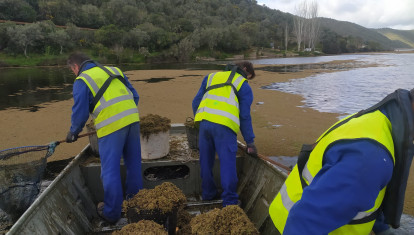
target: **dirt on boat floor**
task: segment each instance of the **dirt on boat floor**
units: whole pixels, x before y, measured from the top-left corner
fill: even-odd
[[[249,82],[254,94],[254,100],[251,112],[256,145],[260,154],[268,156],[297,156],[302,143],[313,143],[319,135],[335,122],[340,114],[332,113],[322,113],[309,108],[301,108],[303,98],[299,95],[285,93],[278,91],[261,89],[261,87],[277,82],[285,82],[291,79],[302,78],[319,73],[326,73],[355,68],[363,67],[376,66],[375,64],[366,64],[353,61],[335,61],[327,63],[323,63],[319,66],[302,66],[299,70],[291,72],[281,70],[281,66],[263,65],[256,66],[256,78]],[[140,95],[138,107],[141,116],[149,114],[157,114],[170,119],[172,123],[184,123],[187,117],[193,117],[191,103],[199,88],[205,75],[216,71],[212,70],[138,70],[125,72]],[[36,113],[25,110],[10,109],[0,111],[0,149],[31,145],[43,145],[58,140],[64,140],[69,129],[73,99],[65,101],[53,102],[42,104]],[[56,151],[47,161],[54,161],[70,158],[77,155],[88,143],[88,138],[80,138],[77,142],[69,144],[63,143],[56,147]],[[414,168],[412,168],[408,184],[404,213],[414,215]],[[161,80],[157,82],[148,82],[153,78],[174,78]],[[242,137],[239,133],[239,140],[244,142]]]

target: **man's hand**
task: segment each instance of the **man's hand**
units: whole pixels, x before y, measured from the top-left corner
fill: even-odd
[[[251,144],[247,144],[247,153],[255,157],[257,157],[257,149],[254,143],[249,143]]]
[[[78,134],[73,134],[73,133],[69,131],[66,138],[66,142],[69,143],[75,142],[78,138]]]

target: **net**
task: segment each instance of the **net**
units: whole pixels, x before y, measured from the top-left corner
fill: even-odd
[[[53,154],[54,150],[58,144],[58,142],[54,142],[48,145],[38,146],[27,146],[2,150],[0,152],[0,209],[7,213],[11,220],[16,221],[32,203],[40,192],[40,184],[47,162],[47,158]]]

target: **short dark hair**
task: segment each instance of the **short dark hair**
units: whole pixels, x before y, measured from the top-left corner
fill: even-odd
[[[253,79],[255,76],[255,72],[253,66],[253,64],[251,62],[247,61],[242,61],[235,64],[237,65],[237,66],[243,69],[244,68],[246,68],[246,72],[251,75],[251,78],[249,79]]]
[[[70,55],[67,60],[67,65],[71,66],[72,65],[81,65],[84,61],[89,60],[90,60],[89,56],[81,52],[75,52]]]

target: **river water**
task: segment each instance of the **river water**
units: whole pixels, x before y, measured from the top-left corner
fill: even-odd
[[[65,66],[55,66],[53,67],[39,67],[17,68],[0,68],[0,110],[11,108],[26,110],[35,112],[41,103],[65,100],[72,98],[72,87],[75,77],[71,70]],[[188,64],[183,63],[177,64],[171,63],[169,64],[150,64],[124,65],[117,66],[124,71],[132,70],[149,69],[223,69],[218,63]]]
[[[300,79],[293,79],[287,82],[270,84],[262,88],[277,90],[289,93],[299,94],[304,97],[304,107],[310,107],[322,112],[332,112],[347,115],[368,107],[377,102],[396,89],[400,88],[409,89],[414,88],[414,53],[398,54],[387,53],[383,54],[358,54],[312,57],[280,58],[253,60],[253,64],[278,65],[285,65],[285,67],[278,67],[279,71],[293,72],[305,69],[312,68],[312,64],[341,60],[354,60],[364,63],[377,63],[378,67],[358,68],[343,71],[339,68],[337,72],[331,73],[323,73]],[[36,112],[36,108],[40,103],[71,99],[72,85],[75,77],[66,66],[56,67],[6,68],[0,68],[0,110],[11,108],[28,109]],[[228,62],[214,62],[201,64],[164,64],[119,66],[123,71],[141,69],[222,69],[222,64]]]
[[[388,94],[400,88],[409,90],[414,88],[414,53],[406,54],[396,54],[389,53],[385,54],[355,55],[344,55],[323,57],[301,58],[266,59],[254,61],[255,64],[277,65],[306,64],[325,62],[336,60],[354,60],[369,64],[377,64],[377,67],[358,68],[330,73],[323,73],[314,75],[300,79],[293,79],[287,82],[270,84],[262,88],[302,95],[304,99],[303,107],[309,107],[317,110],[321,112],[328,112],[342,114],[338,118],[343,117],[369,107],[383,99]],[[393,230],[394,234],[414,234],[414,217],[411,215],[403,214],[401,220],[401,228]],[[288,166],[296,164],[296,157],[270,157]],[[289,71],[289,67],[285,70]]]
[[[292,72],[312,68],[312,64],[341,60],[354,60],[369,64],[376,63],[377,67],[357,68],[346,70],[337,69],[339,71],[328,73],[322,73],[300,79],[295,79],[282,83],[275,83],[267,85],[262,89],[271,89],[289,93],[298,94],[304,97],[303,106],[312,108],[322,112],[329,112],[347,115],[368,107],[384,98],[388,94],[399,88],[408,89],[414,88],[414,53],[400,54],[388,53],[384,54],[362,54],[314,57],[301,57],[253,60],[253,64],[278,65],[286,65],[278,67],[279,71]],[[0,68],[0,110],[11,108],[26,109],[35,112],[41,103],[71,99],[72,85],[75,77],[69,69],[64,67]],[[123,71],[143,69],[220,69],[227,61],[201,64],[167,64],[119,66]],[[402,218],[402,227],[399,231],[414,233],[414,217],[404,214]],[[286,161],[285,165],[295,164],[294,158],[285,158],[281,157],[279,161]]]
[[[331,73],[323,73],[314,75],[300,79],[293,79],[287,82],[281,83],[274,83],[262,88],[266,89],[277,90],[289,93],[298,94],[304,97],[304,102],[303,106],[312,108],[322,112],[326,112],[337,113],[347,115],[369,107],[378,102],[388,94],[399,88],[406,89],[410,89],[414,88],[414,53],[400,54],[386,53],[388,54],[347,55],[331,56],[299,59],[299,62],[296,58],[278,59],[270,59],[255,61],[255,63],[266,64],[296,64],[297,62],[310,63],[314,63],[325,62],[331,60],[354,60],[369,64],[374,63],[378,65],[375,67],[359,68]]]

